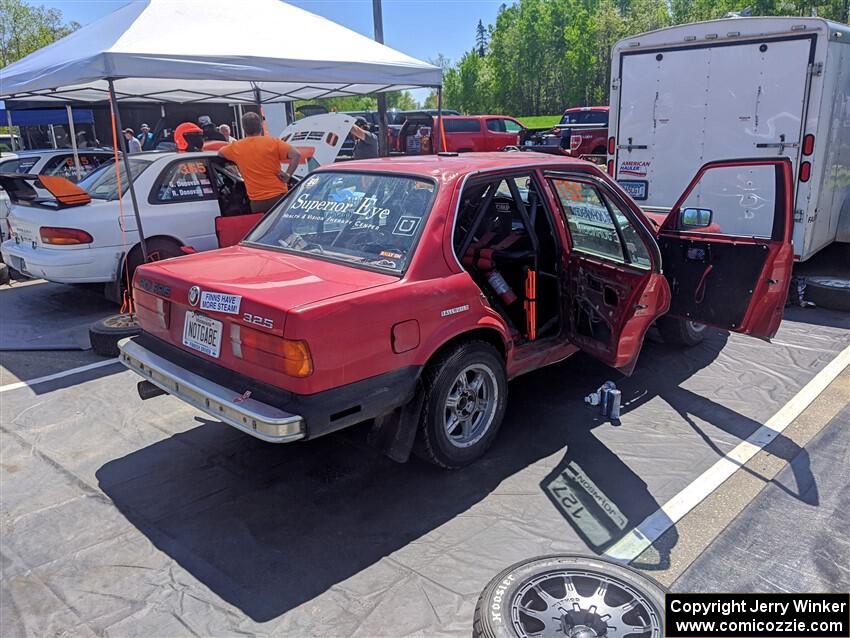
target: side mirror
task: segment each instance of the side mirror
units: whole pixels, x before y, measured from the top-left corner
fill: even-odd
[[[685,208],[681,213],[680,218],[682,227],[697,228],[704,228],[710,225],[713,213],[711,209],[695,208]]]

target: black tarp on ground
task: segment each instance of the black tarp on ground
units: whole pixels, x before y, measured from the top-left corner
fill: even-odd
[[[671,587],[672,591],[773,592],[850,592],[850,426],[850,407],[845,407],[741,513]],[[793,493],[800,494],[801,498],[792,498]],[[850,387],[846,392],[850,400]]]
[[[755,430],[850,343],[850,316],[823,311],[791,309],[774,344],[714,331],[703,345],[685,352],[650,342],[633,377],[625,380],[583,355],[514,381],[503,430],[485,460],[451,474],[418,462],[399,466],[361,445],[362,432],[346,432],[313,442],[279,446],[268,445],[205,418],[170,396],[140,403],[129,371],[76,384],[2,394],[0,548],[3,562],[2,633],[143,635],[250,634],[346,636],[469,635],[476,598],[487,581],[505,566],[530,556],[556,552],[600,553]],[[614,427],[582,404],[582,397],[611,377],[621,386],[625,404],[621,426]],[[584,509],[565,508],[556,491],[565,473],[592,487],[608,514],[585,496]],[[656,565],[665,567],[669,557],[659,554]],[[805,462],[796,473],[811,476]]]

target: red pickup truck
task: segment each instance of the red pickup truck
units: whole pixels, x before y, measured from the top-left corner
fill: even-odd
[[[565,157],[510,153],[475,153],[358,161],[326,166],[309,175],[236,246],[147,264],[135,270],[134,293],[142,334],[120,342],[121,362],[141,375],[140,396],[168,393],[252,436],[274,443],[310,439],[371,419],[373,438],[392,458],[404,461],[412,450],[442,467],[458,468],[479,458],[493,442],[505,413],[509,380],[582,351],[628,374],[634,367],[648,328],[657,320],[664,336],[680,343],[697,343],[704,323],[768,340],[780,326],[792,263],[791,165],[787,157],[715,162],[703,166],[658,230],[615,182],[594,164]],[[746,215],[746,205],[717,185],[744,183],[768,197],[758,200],[759,216]]]
[[[525,129],[518,121],[511,117],[498,115],[474,115],[470,116],[443,116],[443,130],[445,134],[445,150],[449,152],[475,152],[500,151],[507,147],[518,145],[522,133]],[[395,151],[407,155],[416,155],[433,153],[439,150],[434,148],[437,117],[426,114],[410,114],[397,134]]]
[[[527,130],[522,137],[521,143],[523,150],[527,150],[580,157],[590,155],[602,156],[606,154],[608,131],[609,106],[595,106],[593,107],[579,107],[567,109],[558,124],[550,129]]]

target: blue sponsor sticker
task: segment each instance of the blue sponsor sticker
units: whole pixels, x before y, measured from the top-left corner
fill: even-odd
[[[646,200],[648,196],[648,181],[644,180],[618,180],[618,184],[635,200]]]

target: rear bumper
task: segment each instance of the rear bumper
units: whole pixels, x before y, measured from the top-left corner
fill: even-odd
[[[251,398],[243,399],[232,390],[191,372],[148,350],[130,339],[124,339],[119,343],[121,363],[160,388],[200,410],[240,430],[267,442],[280,443],[302,439],[305,435],[304,419],[299,415],[289,413]]]
[[[422,368],[418,365],[405,367],[312,394],[296,394],[256,380],[190,353],[142,331],[139,336],[119,342],[122,363],[170,394],[175,395],[199,409],[247,433],[267,441],[282,442],[303,438],[312,439],[361,422],[387,414],[406,404],[414,397]],[[250,400],[233,401],[250,391]],[[181,393],[190,386],[194,393],[185,396]],[[254,428],[252,418],[257,420],[258,428]],[[296,422],[300,425],[298,430],[293,429]]]
[[[16,243],[14,239],[8,239],[2,243],[1,251],[3,260],[14,268],[30,275],[61,283],[90,283],[107,282],[114,279],[120,250],[113,248],[50,249],[39,246],[34,248]]]

